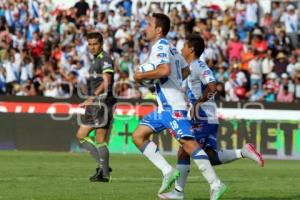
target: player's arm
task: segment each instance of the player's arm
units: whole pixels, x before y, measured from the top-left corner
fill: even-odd
[[[171,68],[169,63],[166,63],[158,65],[156,69],[151,71],[145,72],[140,72],[136,71],[134,75],[134,80],[138,82],[139,82],[145,79],[158,79],[166,77],[170,75],[171,73]]]
[[[188,76],[190,74],[190,70],[188,66],[182,69],[182,79],[185,80]]]
[[[191,109],[191,113],[190,114],[193,119],[195,117],[195,113],[197,113],[198,108],[205,102],[214,97],[216,93],[217,89],[216,91],[216,83],[215,81],[213,82],[208,83],[206,88],[203,93],[202,97],[201,97],[198,99],[196,101],[193,106],[193,109]]]
[[[84,107],[92,104],[95,97],[96,97],[108,90],[108,86],[112,83],[112,78],[113,78],[111,73],[103,73],[103,80],[102,82],[97,88],[92,96],[87,99],[79,106]]]
[[[198,74],[199,78],[204,86],[205,84],[206,86],[206,87],[204,91],[202,96],[196,101],[196,104],[200,104],[204,102],[208,101],[208,100],[213,98],[217,90],[216,87],[216,81],[211,70],[209,69],[207,69],[203,71],[202,70],[197,72],[200,74]],[[197,73],[196,71],[195,73]]]
[[[102,82],[95,91],[93,95],[96,96],[98,96],[106,91],[108,91],[108,88],[111,83],[112,85],[112,78],[113,80],[112,73],[109,73],[107,72],[102,74],[103,78],[102,76],[103,80]]]
[[[216,82],[214,81],[209,83],[208,83],[206,88],[203,93],[202,97],[201,97],[198,99],[197,99],[196,103],[202,103],[207,101],[212,98],[213,98],[217,91],[216,86]]]
[[[92,97],[90,97],[81,104],[82,107],[90,105],[93,103],[94,97],[96,97],[107,91],[110,84],[112,84],[114,68],[113,70],[113,63],[111,60],[107,60],[107,62],[105,62],[105,66],[103,66],[102,73],[102,78],[103,80],[101,84],[97,87],[95,91],[92,95]]]

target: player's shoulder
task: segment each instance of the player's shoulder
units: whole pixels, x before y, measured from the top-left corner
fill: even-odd
[[[160,39],[154,44],[152,48],[157,51],[161,51],[166,50],[168,49],[170,44],[168,40],[163,38]]]
[[[168,39],[162,38],[158,40],[158,44],[161,45],[169,45],[169,41],[167,40]]]
[[[103,51],[103,56],[102,57],[103,61],[112,61],[112,59],[110,55],[106,52]]]
[[[198,59],[196,63],[197,65],[200,69],[204,69],[209,68],[207,64],[203,61],[199,59],[199,61]]]

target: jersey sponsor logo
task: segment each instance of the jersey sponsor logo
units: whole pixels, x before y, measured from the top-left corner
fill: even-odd
[[[109,63],[108,62],[104,62],[103,65],[104,70],[105,68],[109,68],[113,66]]]
[[[167,54],[165,53],[159,53],[158,52],[157,57],[162,58],[167,57]]]
[[[211,71],[209,70],[207,70],[203,72],[203,76],[209,76],[211,73]]]
[[[159,63],[162,64],[166,63],[166,61],[167,60],[161,59]]]

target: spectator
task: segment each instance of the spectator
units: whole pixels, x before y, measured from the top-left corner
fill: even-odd
[[[121,72],[123,72],[127,74],[128,74],[129,78],[129,80],[133,81],[133,75],[134,71],[133,66],[133,62],[131,58],[130,58],[128,53],[126,52],[124,53],[123,54],[123,60],[122,58],[119,64]]]
[[[227,82],[226,80],[225,87],[226,101],[239,101],[239,99],[235,92],[238,87],[240,86],[237,80],[237,77],[235,73],[232,73],[230,76],[230,78]]]
[[[285,102],[289,103],[293,102],[294,97],[292,92],[290,92],[288,86],[286,85],[284,85],[282,90],[280,90],[277,96],[277,101],[280,102]]]
[[[268,74],[270,74],[273,70],[274,66],[274,62],[272,56],[272,52],[273,51],[269,50],[268,49],[267,54],[265,58],[263,58],[262,63],[262,68],[263,82],[265,82],[267,78]]]
[[[250,76],[251,82],[251,86],[255,84],[257,84],[259,87],[260,89],[262,86],[262,65],[261,61],[260,56],[257,51],[256,53],[255,51],[255,57],[249,63],[249,71],[251,75]]]
[[[65,97],[73,93],[75,95],[79,92],[87,94],[86,86],[91,57],[85,36],[88,31],[100,31],[103,35],[103,47],[115,61],[115,72],[116,94],[134,98],[146,97],[148,89],[132,82],[133,67],[147,61],[150,46],[145,37],[146,18],[150,16],[152,7],[148,8],[144,1],[139,1],[132,7],[130,1],[121,1],[114,9],[113,1],[95,1],[91,7],[83,0],[77,2],[75,7],[67,8],[58,7],[49,0],[43,1],[33,0],[27,1],[20,0],[16,1],[0,1],[0,93],[5,95],[9,94],[22,95],[43,95],[55,97]],[[294,19],[300,16],[295,6],[288,5],[285,10],[280,7],[280,3],[273,2],[271,13],[266,13],[262,19],[259,14],[260,1],[250,0],[236,0],[234,7],[228,7],[224,10],[215,9],[207,6],[204,2],[195,0],[188,6],[183,5],[171,8],[169,14],[173,19],[172,29],[168,37],[170,41],[178,50],[182,48],[186,35],[196,30],[205,40],[206,44],[205,51],[200,59],[207,62],[219,81],[218,88],[220,92],[216,97],[220,100],[242,100],[248,97],[252,100],[257,100],[257,94],[251,95],[255,89],[255,82],[263,86],[263,91],[269,95],[263,95],[262,100],[273,101],[273,95],[277,96],[281,94],[285,85],[289,85],[289,90],[294,85],[295,102],[300,99],[299,62],[300,50],[295,41],[294,25],[299,26],[299,22]],[[161,7],[157,6],[155,11],[161,11]],[[285,73],[291,78],[287,80]],[[258,60],[255,52],[259,53]],[[263,27],[258,27],[261,22]],[[139,95],[141,90],[143,95]]]
[[[259,8],[257,3],[256,0],[248,0],[246,7],[245,25],[245,27],[246,27],[250,29],[254,28],[257,25],[258,21],[258,10]]]
[[[80,18],[80,17],[84,15],[87,16],[88,14],[89,9],[89,5],[85,0],[81,0],[74,5],[74,6],[76,9],[76,17]]]
[[[271,7],[272,5],[271,13],[272,11],[271,15],[272,13],[272,20],[273,24],[277,24],[275,23],[279,22],[281,15],[281,11],[282,13],[280,6],[280,2],[273,1]]]
[[[277,94],[280,86],[278,80],[277,82],[277,77],[276,73],[272,72],[269,75],[268,73],[267,80],[264,85],[263,88],[265,89],[269,86],[270,86],[275,94]]]
[[[226,93],[224,88],[224,84],[220,82],[217,82],[216,86],[217,92],[215,96],[215,100],[220,101],[226,101]]]
[[[256,51],[257,51],[260,57],[265,57],[265,53],[267,52],[268,46],[267,41],[263,39],[263,34],[261,30],[259,29],[255,29],[253,33],[251,34],[253,34],[252,45],[255,50]]]
[[[295,83],[295,97],[298,101],[299,103],[300,101],[300,64],[297,64],[295,67],[295,73],[293,79]]]
[[[287,69],[288,62],[284,53],[283,52],[279,52],[276,57],[276,59],[274,63],[274,71],[277,75],[278,76],[279,76],[280,78],[281,74],[286,73],[286,69]]]
[[[285,31],[291,38],[293,44],[297,44],[298,43],[297,34],[299,23],[299,18],[298,14],[295,9],[294,5],[291,4],[287,6],[286,11],[283,15],[282,14],[281,20],[283,23],[285,27]]]
[[[223,83],[227,80],[229,79],[229,73],[226,69],[226,65],[225,67],[224,62],[223,64],[222,62],[218,64],[218,67],[214,74],[215,77],[218,82],[222,82]]]
[[[264,92],[261,98],[261,100],[265,101],[266,102],[275,102],[276,98],[276,96],[274,90],[274,89],[271,84],[269,84],[264,88]]]
[[[253,84],[250,91],[246,93],[246,96],[249,100],[250,101],[254,102],[258,101],[262,98],[263,94],[263,91],[262,90],[256,82],[255,84]]]
[[[278,35],[276,36],[275,43],[275,48],[276,52],[280,52],[281,51],[285,53],[291,52],[293,49],[293,44],[289,36],[287,36],[285,31],[282,29],[280,29]],[[296,44],[295,42],[294,44]]]
[[[246,51],[241,54],[242,63],[241,64],[241,69],[244,71],[248,71],[249,69],[249,63],[254,57],[254,52],[252,47],[251,46],[247,46]]]
[[[284,87],[287,87],[289,92],[293,94],[295,93],[295,85],[293,83],[289,78],[288,74],[284,73],[281,76],[281,83],[279,87],[279,93],[282,93]]]
[[[243,51],[243,43],[239,40],[239,36],[235,34],[234,34],[233,38],[229,41],[227,48],[227,53],[230,61],[235,60],[241,60],[241,55]]]
[[[287,70],[286,70],[288,74],[290,77],[294,77],[295,73],[295,69],[298,64],[299,66],[299,62],[297,62],[297,56],[293,55],[292,55],[289,60],[289,63],[287,67]]]

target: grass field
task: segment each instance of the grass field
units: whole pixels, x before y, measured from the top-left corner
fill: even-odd
[[[115,154],[111,156],[111,165],[113,169],[112,176],[114,180],[110,183],[90,183],[88,177],[94,173],[95,164],[88,154],[36,152],[4,151],[0,151],[0,200],[94,200],[103,199],[112,200],[116,199],[125,200],[150,200],[157,199],[156,194],[160,186],[161,180],[160,172],[146,160],[142,155],[117,155]],[[279,161],[267,160],[265,168],[260,168],[250,161],[246,160],[241,160],[234,163],[216,167],[217,172],[221,178],[228,186],[230,190],[224,195],[223,199],[242,200],[300,200],[300,161]],[[200,174],[193,165],[186,189],[186,199],[201,200],[209,199],[209,189]],[[175,156],[168,156],[167,159],[175,166]]]

